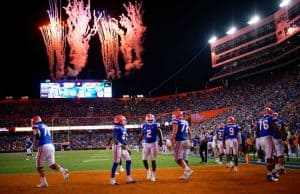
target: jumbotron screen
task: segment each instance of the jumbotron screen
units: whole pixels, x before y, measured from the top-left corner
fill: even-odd
[[[40,98],[99,98],[112,97],[112,84],[111,82],[103,81],[86,81],[80,80],[82,81],[75,80],[77,81],[72,81],[50,82],[41,82],[40,85]]]

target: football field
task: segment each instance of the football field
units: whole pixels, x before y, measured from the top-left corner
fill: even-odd
[[[67,168],[72,172],[77,171],[105,170],[110,170],[112,165],[112,154],[111,150],[82,150],[78,151],[56,151],[55,154],[56,162]],[[26,153],[21,153],[0,153],[0,166],[1,164],[0,174],[25,173],[31,173],[36,172],[34,159],[26,160]],[[157,159],[157,164],[158,168],[172,167],[176,167],[174,160],[173,154],[158,154]],[[142,161],[142,153],[134,150],[132,150],[132,169],[140,169],[144,168]],[[190,157],[190,165],[200,165],[200,159],[199,155],[195,155]],[[45,167],[46,171],[53,172],[46,167]],[[123,165],[125,168],[125,163]]]
[[[178,178],[183,172],[181,168],[175,164],[173,155],[169,154],[159,154],[157,160],[157,177],[156,182],[152,182],[146,179],[146,172],[144,169],[141,158],[141,152],[132,151],[132,176],[139,181],[135,184],[126,184],[126,173],[124,172],[116,176],[116,180],[121,184],[118,186],[113,186],[109,184],[112,161],[111,151],[101,150],[87,150],[83,151],[56,151],[56,162],[70,170],[70,179],[65,183],[61,174],[46,167],[46,176],[50,187],[38,189],[34,186],[39,183],[39,176],[35,168],[34,159],[26,160],[26,153],[4,153],[0,154],[0,193],[40,193],[51,194],[55,193],[86,194],[102,194],[119,193],[128,194],[132,193],[141,194],[152,194],[165,193],[163,194],[202,193],[218,194],[227,193],[251,193],[255,194],[260,193],[297,193],[300,182],[300,170],[294,169],[288,169],[286,174],[282,176],[278,182],[268,182],[266,179],[266,171],[264,165],[248,164],[240,163],[238,169],[240,170],[236,173],[231,172],[225,165],[216,165],[211,158],[208,164],[201,164],[200,159],[198,155],[191,155],[189,161],[190,165],[194,172],[190,180],[181,180]]]

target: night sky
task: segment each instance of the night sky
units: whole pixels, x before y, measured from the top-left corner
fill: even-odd
[[[210,56],[210,48],[207,40],[214,34],[220,37],[224,36],[229,27],[234,24],[239,28],[245,27],[250,17],[255,13],[263,17],[269,16],[279,9],[280,0],[211,0],[206,2],[197,0],[171,1],[164,1],[144,0],[142,8],[144,12],[143,17],[144,24],[147,28],[144,38],[144,48],[143,59],[144,65],[141,70],[136,70],[129,75],[112,81],[113,85],[113,97],[120,97],[124,94],[134,95],[141,94],[151,97],[204,89],[213,85],[207,81],[212,74]],[[47,12],[49,5],[48,0],[27,0],[21,2],[17,1],[7,4],[7,10],[10,14],[2,16],[3,23],[2,52],[0,98],[7,96],[13,96],[17,98],[21,96],[28,96],[32,98],[39,98],[39,86],[40,82],[50,78],[48,67],[48,59],[41,32],[38,27],[49,23]],[[88,60],[85,67],[77,77],[77,79],[92,79],[101,80],[106,79],[105,71],[100,52],[100,42],[97,35],[91,39]],[[117,18],[125,11],[122,2],[128,3],[130,1],[106,0],[91,0],[91,10],[103,10],[111,16]],[[67,0],[60,0],[63,6],[67,5]]]

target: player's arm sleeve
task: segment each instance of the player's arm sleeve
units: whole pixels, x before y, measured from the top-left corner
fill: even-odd
[[[157,130],[159,138],[159,145],[161,148],[162,144],[162,138],[163,140],[162,136],[162,132],[160,128],[157,128]]]
[[[225,140],[226,132],[224,128],[223,139],[222,138],[223,144],[225,144]]]
[[[142,129],[140,136],[140,138],[138,139],[138,143],[139,145],[142,140],[144,135],[144,131]]]
[[[192,142],[192,135],[191,128],[188,128],[188,134],[190,142]]]
[[[36,127],[31,128],[33,129],[34,139],[34,140],[33,144],[37,144],[40,139],[40,132],[38,128]]]
[[[281,131],[283,135],[282,137],[283,141],[286,141],[288,135],[287,131],[284,124],[283,126],[282,124]]]
[[[171,142],[173,145],[175,143],[175,139],[178,129],[178,124],[177,123],[173,123],[172,125],[172,129]]]
[[[241,132],[238,132],[237,137],[238,137],[237,140],[238,138],[238,143],[241,144],[242,144],[242,141]]]
[[[278,134],[282,134],[280,130],[279,129],[278,125],[277,125],[275,120],[272,120],[272,125],[275,133]]]
[[[113,138],[112,136],[110,137],[109,138],[107,145],[108,146],[110,146],[111,142]]]

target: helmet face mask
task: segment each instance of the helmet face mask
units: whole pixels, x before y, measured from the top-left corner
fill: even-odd
[[[147,114],[145,118],[146,123],[151,124],[155,121],[155,116],[152,114]]]

